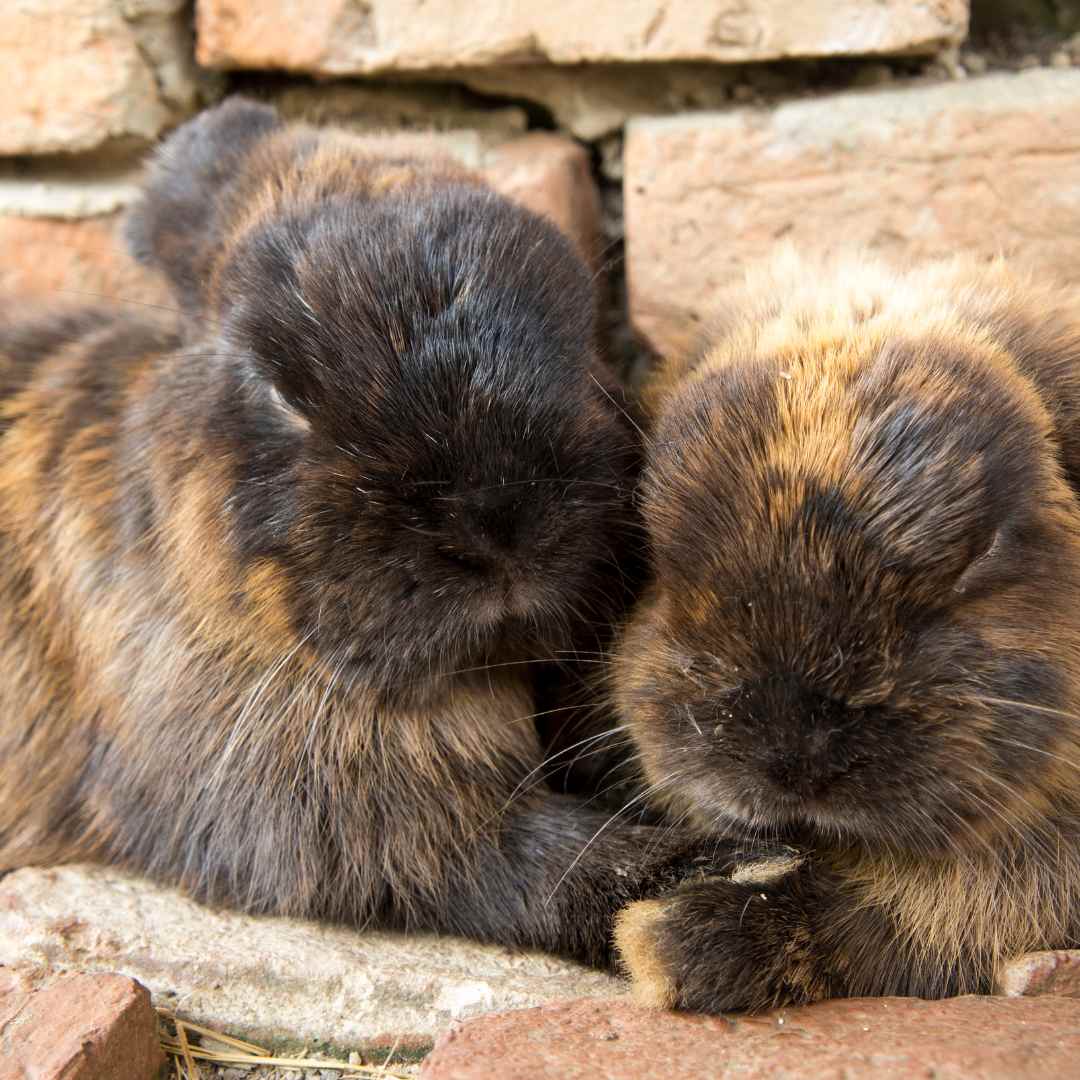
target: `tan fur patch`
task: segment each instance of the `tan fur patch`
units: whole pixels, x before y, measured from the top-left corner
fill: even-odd
[[[658,1009],[673,1009],[677,1000],[677,989],[656,949],[655,927],[667,912],[667,905],[657,899],[633,903],[625,908],[615,917],[614,938],[616,949],[632,980],[632,990],[635,1000],[643,1006]]]
[[[1004,845],[1001,850],[990,850],[961,859],[919,861],[863,857],[842,868],[857,905],[887,910],[896,923],[898,939],[927,966],[939,966],[944,961],[957,963],[963,956],[982,956],[988,965],[998,959],[1053,946],[1071,937],[1070,923],[1080,889],[1080,873],[1074,851],[1063,848],[1045,852],[1042,861],[1011,859]]]
[[[253,617],[264,630],[283,641],[291,633],[291,621],[286,598],[287,590],[285,577],[279,566],[269,559],[263,559],[251,566],[244,575],[244,588],[251,606]]]

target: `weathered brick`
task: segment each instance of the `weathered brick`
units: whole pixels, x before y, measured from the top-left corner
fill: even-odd
[[[138,307],[147,304],[173,305],[163,279],[136,264],[127,252],[119,228],[119,214],[77,220],[12,216],[0,216],[0,295],[30,297],[52,304],[92,303],[107,298]]]
[[[158,1038],[157,1021],[147,990],[135,980],[114,974],[69,974],[54,978],[32,970],[0,969],[0,1080],[153,1080],[166,1062]]]
[[[588,155],[580,145],[562,136],[536,131],[504,144],[486,154],[484,174],[496,190],[531,210],[549,218],[571,238],[587,261],[595,263],[599,256],[598,243],[600,208],[599,194],[591,175]]]
[[[461,69],[448,74],[480,94],[537,102],[550,112],[556,124],[580,139],[593,140],[620,130],[629,118],[636,115],[662,115],[694,109],[724,107],[740,73],[740,67],[705,63],[667,63],[632,65],[614,63],[566,65],[545,64]]]
[[[40,154],[91,150],[112,139],[149,139],[196,106],[198,81],[191,56],[192,47],[182,0],[7,0],[0,23],[0,154]]]
[[[266,93],[264,99],[276,107],[283,117],[323,126],[335,126],[363,134],[409,131],[458,136],[459,143],[472,142],[479,148],[497,145],[525,132],[529,124],[525,110],[513,105],[494,108],[479,106],[458,86],[437,83],[409,86],[373,85],[352,80],[333,80],[317,83],[289,82]],[[476,165],[478,158],[466,163]]]
[[[1080,280],[1080,71],[1038,70],[917,88],[845,94],[784,104],[771,110],[747,109],[630,122],[625,146],[624,181],[629,301],[634,324],[663,351],[686,346],[714,304],[718,288],[783,239],[806,249],[863,246],[895,258],[920,259],[964,251],[1024,258],[1069,281]]]
[[[106,867],[70,866],[51,869],[23,868],[0,880],[0,964],[17,965],[46,961],[51,970],[120,971],[146,984],[158,1001],[207,1026],[267,1043],[329,1043],[341,1048],[424,1044],[458,1018],[579,997],[613,997],[627,992],[623,981],[556,957],[445,937],[357,930],[286,918],[258,917],[200,906],[178,892]],[[0,1004],[0,1063],[4,1059],[3,1012]]]
[[[997,972],[995,980],[995,992],[1008,997],[1049,995],[1080,998],[1080,949],[1029,953],[1007,963]]]
[[[741,61],[788,57],[930,51],[964,36],[968,12],[967,0],[799,0],[726,0],[717,3],[698,0],[597,0],[585,6],[574,0],[549,0],[545,3],[507,3],[503,0],[476,0],[465,6],[458,0],[197,0],[198,56],[203,64],[225,68],[279,68],[324,73],[349,73],[504,64],[682,60]]]
[[[656,1077],[825,1078],[852,1080],[922,1080],[927,1077],[1020,1080],[1075,1076],[1080,1058],[1080,1001],[1052,997],[1009,999],[971,996],[942,1001],[898,998],[835,1000],[808,1007],[783,1009],[758,1017],[711,1017],[650,1011],[623,1002],[579,1001],[513,1011],[467,1021],[441,1037],[420,1071],[423,1080],[640,1080]]]

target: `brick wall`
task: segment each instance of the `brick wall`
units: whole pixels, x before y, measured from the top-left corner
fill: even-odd
[[[610,323],[616,351],[631,356],[624,315],[659,348],[670,348],[695,329],[718,285],[782,237],[813,246],[856,242],[892,252],[931,255],[964,249],[1034,258],[1073,280],[1080,273],[1080,97],[1080,40],[1066,37],[1068,14],[1053,0],[984,1],[985,36],[971,38],[966,0],[544,0],[86,0],[8,0],[0,23],[0,290],[70,299],[101,293],[133,302],[168,303],[160,285],[130,263],[116,233],[118,217],[136,190],[141,161],[159,135],[226,93],[239,90],[275,101],[285,113],[410,142],[430,130],[444,149],[487,174],[499,189],[557,220],[612,282]]]

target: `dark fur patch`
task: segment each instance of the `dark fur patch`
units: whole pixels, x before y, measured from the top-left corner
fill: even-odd
[[[607,962],[613,912],[652,890],[669,889],[708,847],[678,832],[610,820],[607,812],[546,788],[536,712],[550,707],[586,729],[601,714],[580,689],[633,593],[640,535],[632,499],[641,446],[596,353],[594,278],[559,231],[443,160],[382,158],[343,134],[282,125],[270,109],[234,100],[176,131],[159,153],[128,229],[136,255],[168,277],[183,312],[176,326],[108,310],[0,329],[0,385],[6,408],[0,457],[0,870],[33,862],[102,858],[184,886],[196,897],[253,911],[448,931]]]

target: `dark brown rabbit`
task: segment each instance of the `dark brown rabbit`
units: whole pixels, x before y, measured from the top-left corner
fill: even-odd
[[[837,996],[901,994],[934,997],[989,990],[997,963],[1024,950],[1080,945],[1080,301],[996,265],[954,262],[902,273],[859,259],[820,265],[789,254],[727,298],[705,351],[667,364],[651,391],[652,428],[641,500],[655,554],[655,581],[620,644],[616,678],[618,702],[639,746],[646,772],[673,815],[742,843],[726,874],[682,885],[672,896],[631,905],[619,918],[618,945],[645,1001],[700,1010],[754,1009]]]
[[[596,355],[591,273],[555,228],[446,162],[379,159],[345,135],[283,125],[271,109],[235,100],[185,125],[160,152],[128,231],[137,256],[169,277],[182,317],[103,307],[18,321],[7,311],[0,338],[0,869],[71,859],[109,860],[185,886],[197,897],[254,911],[449,931],[605,961],[614,910],[689,873],[699,852],[667,832],[609,821],[601,810],[541,786],[535,670],[602,634],[626,600],[619,565],[637,541],[630,496],[640,449]]]

